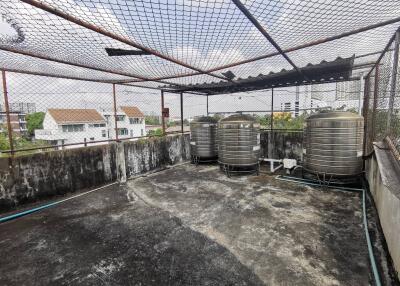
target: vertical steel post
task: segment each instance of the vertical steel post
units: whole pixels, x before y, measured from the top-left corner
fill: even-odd
[[[165,131],[165,126],[164,109],[164,92],[165,91],[161,90],[161,111],[162,127],[162,132],[164,136],[166,132]]]
[[[7,124],[7,128],[8,132],[9,142],[11,153],[12,156],[14,154],[13,137],[11,124],[9,107],[8,96],[7,86],[6,79],[6,73],[3,69],[2,71],[2,75],[3,89],[4,101],[6,112]]]
[[[117,116],[117,112],[116,95],[116,91],[115,82],[113,85],[113,104],[114,116],[115,132],[115,137],[116,141],[119,141],[118,133]]]
[[[180,95],[180,105],[181,121],[181,132],[183,135],[184,131],[184,126],[183,111],[183,92],[181,92]]]
[[[376,121],[375,123],[376,115],[377,102],[379,91],[379,65],[378,65],[375,67],[374,84],[373,100],[372,117],[371,122],[372,126],[371,143],[374,141],[375,137]]]
[[[370,93],[370,76],[365,77],[364,94],[363,111],[364,123],[364,127],[363,146],[363,154],[366,155],[367,153],[367,147],[369,147],[369,143],[367,146],[368,132],[370,123],[368,120],[369,107]],[[365,169],[365,161],[363,161],[363,169]]]
[[[400,30],[398,30],[397,29],[394,44],[395,42],[393,61],[392,71],[391,86],[390,90],[389,107],[387,121],[387,126],[386,133],[390,132],[391,124],[391,120],[393,112],[394,100],[396,93],[396,85],[397,75],[399,56],[400,33]]]
[[[358,114],[361,115],[362,115],[362,103],[364,95],[365,87],[363,90],[363,83],[365,83],[364,80],[364,74],[362,73],[360,73],[360,87],[358,109]]]
[[[274,120],[273,118],[274,114],[274,88],[272,88],[271,91],[272,96],[271,99],[272,103],[271,101],[271,121],[270,125],[271,123],[270,129],[271,127],[271,134],[273,130],[273,126]]]
[[[206,103],[207,113],[207,117],[209,114],[209,95],[206,95]]]

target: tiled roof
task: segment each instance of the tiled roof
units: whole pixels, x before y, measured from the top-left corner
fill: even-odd
[[[48,109],[48,111],[57,123],[83,123],[100,122],[104,122],[105,120],[104,119],[97,110],[93,109]]]
[[[144,117],[144,115],[141,110],[137,107],[133,106],[120,106],[121,110],[129,117]]]

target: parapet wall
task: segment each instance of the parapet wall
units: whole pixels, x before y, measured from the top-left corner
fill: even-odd
[[[382,149],[375,146],[374,148],[375,152],[373,156],[366,160],[366,176],[369,183],[369,187],[375,203],[379,216],[379,218],[388,248],[395,268],[400,280],[400,167],[392,155],[389,150]]]
[[[130,177],[172,164],[190,159],[189,146],[189,135],[173,135],[169,136],[95,146],[65,150],[51,151],[27,155],[17,155],[12,158],[0,158],[0,212],[8,210],[22,204],[64,194],[92,188],[123,178]]]
[[[180,134],[163,137],[158,137],[87,147],[46,152],[27,155],[17,155],[12,158],[0,158],[0,212],[14,208],[22,204],[95,187],[118,180],[124,181],[128,178],[170,165],[189,160],[190,156],[190,142],[189,134],[181,135]],[[284,131],[270,131],[262,131],[261,136],[262,156],[275,159],[290,158],[301,159],[302,154],[302,132]]]

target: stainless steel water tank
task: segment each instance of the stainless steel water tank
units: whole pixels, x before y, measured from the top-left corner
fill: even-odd
[[[336,111],[324,111],[317,114],[309,116],[306,120],[304,130],[304,145],[303,149],[304,165],[305,170],[313,173],[320,174],[332,175],[336,177],[347,176],[353,176],[362,173],[363,128],[364,122],[363,117],[350,112]]]
[[[191,155],[194,156],[205,159],[212,158],[216,158],[218,154],[217,143],[217,126],[218,120],[212,117],[204,116],[194,119],[190,124],[190,137],[191,135],[190,145]]]
[[[234,166],[252,166],[258,164],[260,153],[260,126],[252,116],[239,114],[235,114],[223,119],[218,122],[218,151],[219,163]]]

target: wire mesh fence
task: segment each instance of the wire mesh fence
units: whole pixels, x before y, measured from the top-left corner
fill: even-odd
[[[146,136],[161,135],[161,102],[159,90],[125,85],[117,85],[106,83],[39,76],[12,72],[2,72],[2,79],[3,95],[0,110],[1,114],[0,121],[1,126],[0,143],[0,148],[3,153],[24,152],[39,152],[45,150],[72,148],[103,144],[118,140],[133,140]]]
[[[370,153],[373,149],[373,142],[385,140],[397,159],[400,160],[399,151],[400,153],[400,95],[399,90],[400,86],[399,65],[399,32],[397,32],[390,42],[386,49],[382,54],[380,59],[368,75],[366,79],[365,94],[365,104],[364,113],[366,129],[366,139],[365,152]]]
[[[163,107],[169,110],[164,120],[163,130],[162,101],[161,90],[134,86],[128,84],[117,84],[41,76],[12,72],[5,72],[5,90],[8,96],[3,96],[1,111],[1,135],[0,148],[3,153],[22,152],[39,152],[45,150],[82,147],[103,144],[118,140],[134,140],[147,136],[160,136],[166,133],[188,132],[190,122],[197,116],[211,115],[219,118],[238,112],[251,114],[255,116],[263,129],[301,130],[305,119],[308,115],[323,109],[347,110],[358,112],[361,105],[361,81],[357,79],[355,81],[270,89],[258,91],[215,95],[163,92]],[[7,106],[10,120],[7,116]],[[10,121],[10,132],[8,127]]]
[[[361,90],[362,80],[356,77],[354,81],[298,86],[277,88],[259,91],[210,96],[209,103],[209,114],[220,117],[239,112],[254,115],[260,123],[263,129],[302,130],[305,118],[315,112],[323,110],[338,110],[349,111],[359,113],[362,106],[363,94]]]

